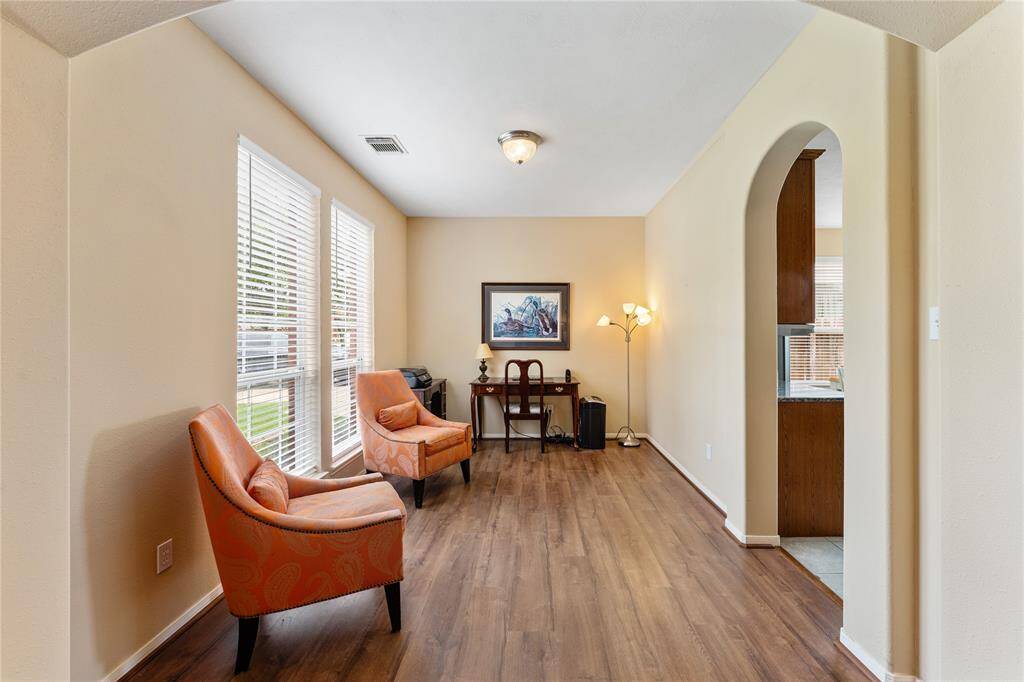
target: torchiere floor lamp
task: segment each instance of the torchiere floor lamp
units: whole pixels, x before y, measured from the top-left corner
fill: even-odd
[[[630,354],[629,350],[633,332],[639,327],[647,326],[653,320],[651,311],[644,307],[633,303],[624,303],[622,309],[626,316],[624,325],[611,321],[607,315],[602,315],[597,322],[597,326],[601,327],[616,326],[624,331],[625,335],[627,362],[627,424],[619,429],[616,435],[617,439],[625,430],[625,437],[618,441],[622,447],[639,447],[640,441],[631,427],[630,361]]]

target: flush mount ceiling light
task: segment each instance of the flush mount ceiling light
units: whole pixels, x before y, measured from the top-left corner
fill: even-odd
[[[504,154],[509,160],[517,165],[521,165],[532,158],[535,154],[538,146],[542,140],[540,136],[533,132],[524,130],[506,131],[497,138]]]

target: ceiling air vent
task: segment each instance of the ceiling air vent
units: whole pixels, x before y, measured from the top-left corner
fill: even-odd
[[[401,154],[406,154],[407,152],[397,137],[393,135],[364,135],[363,138],[370,147],[378,154],[384,155]]]

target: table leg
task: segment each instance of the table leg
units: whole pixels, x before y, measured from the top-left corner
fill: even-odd
[[[578,390],[574,387],[571,393],[573,429],[573,441],[575,450],[579,450],[578,434],[579,422],[579,409]]]
[[[472,449],[475,453],[477,449],[479,439],[478,434],[478,410],[479,396],[471,396],[471,417]]]
[[[477,398],[478,426],[478,440],[482,441],[485,430],[484,424],[485,404],[484,396],[480,394]]]

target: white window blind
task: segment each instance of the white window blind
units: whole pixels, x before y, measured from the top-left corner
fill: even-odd
[[[815,261],[815,315],[814,332],[807,336],[790,337],[790,381],[826,381],[837,374],[837,368],[844,365],[843,269],[842,257],[817,257]]]
[[[357,373],[373,369],[373,227],[340,204],[332,202],[331,276],[331,322],[333,452],[337,457],[359,444],[355,381]]]
[[[238,145],[237,322],[237,421],[244,434],[260,455],[276,462],[283,470],[298,474],[309,473],[318,467],[320,460],[319,399],[319,190],[242,137]]]

